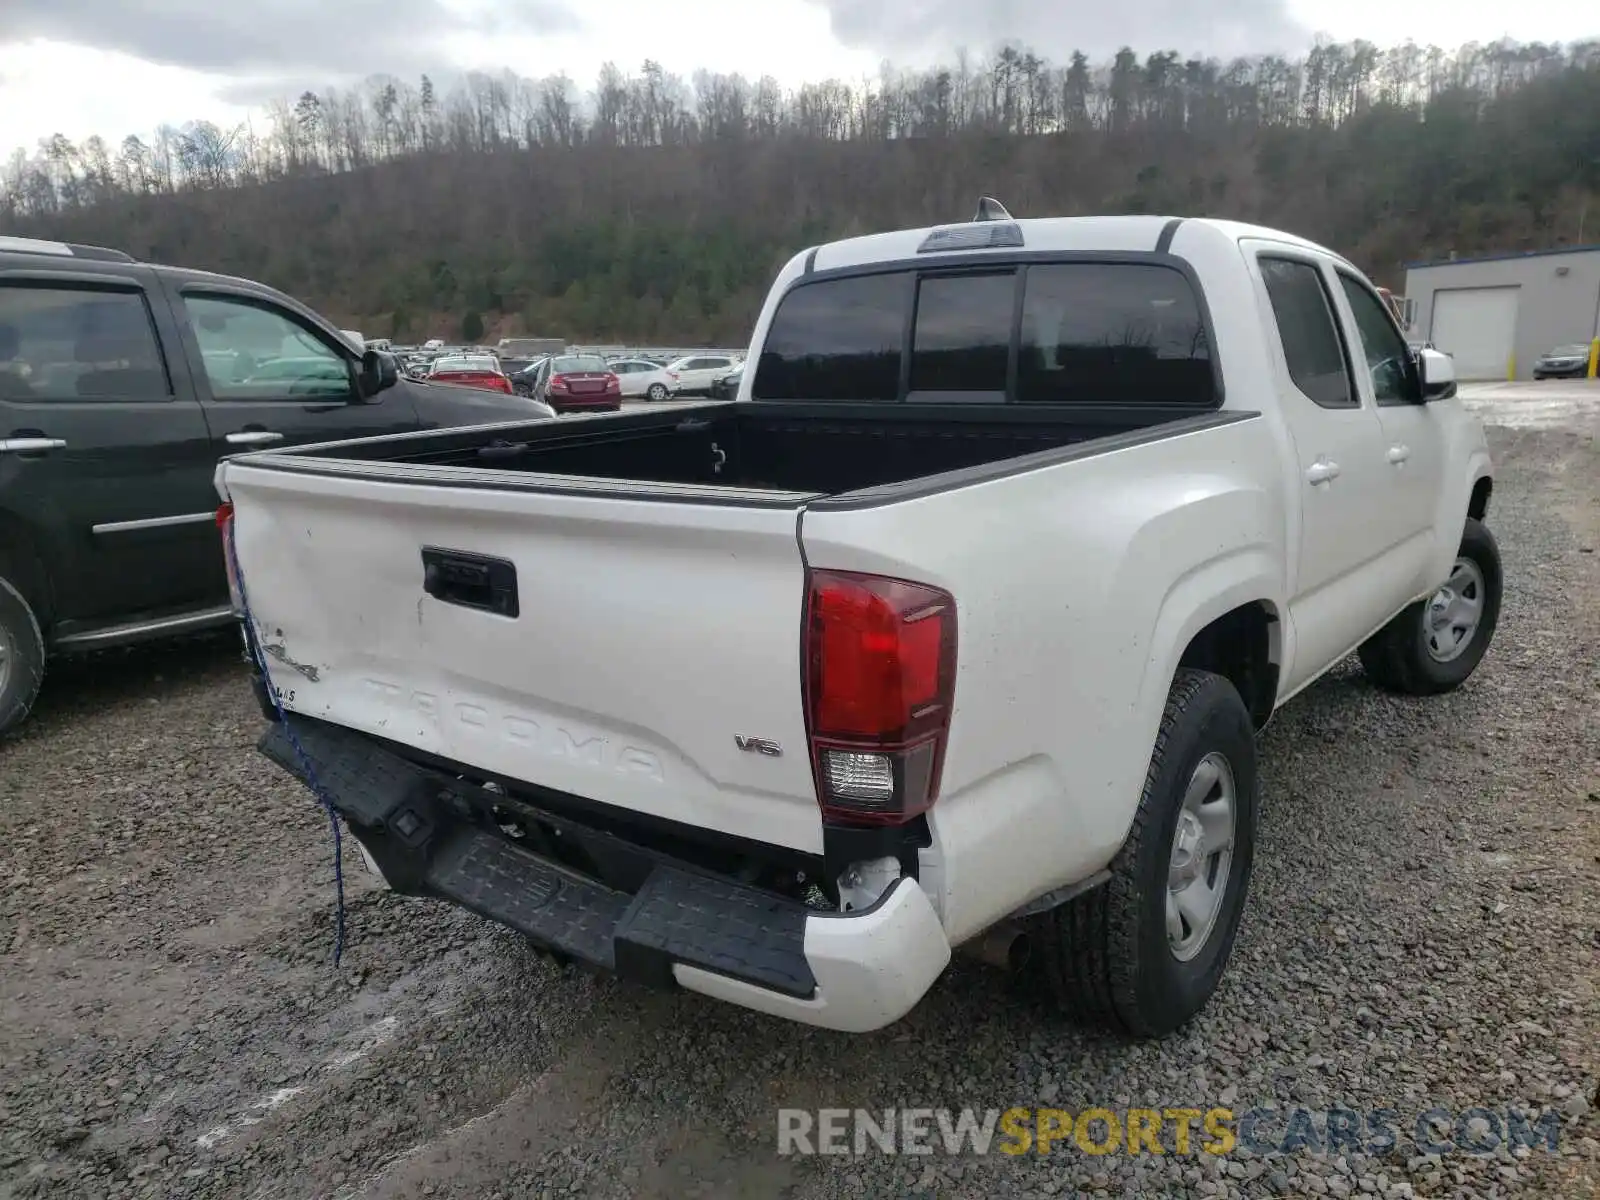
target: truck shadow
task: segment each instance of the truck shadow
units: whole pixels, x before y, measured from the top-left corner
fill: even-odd
[[[52,659],[30,718],[15,734],[19,737],[114,706],[142,700],[156,703],[177,689],[218,682],[237,672],[243,678],[238,634],[231,629],[190,636],[179,640],[157,642]]]

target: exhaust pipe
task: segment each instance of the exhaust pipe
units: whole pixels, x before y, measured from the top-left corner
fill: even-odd
[[[1020,971],[1028,962],[1031,956],[1031,938],[1025,929],[1014,923],[1002,922],[960,947],[967,955],[996,968],[1013,972]]]

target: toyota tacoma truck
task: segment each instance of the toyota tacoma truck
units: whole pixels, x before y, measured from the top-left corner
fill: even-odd
[[[1449,358],[1411,349],[1373,284],[1340,255],[1287,233],[1220,221],[1139,216],[1017,220],[987,200],[971,222],[841,240],[800,253],[781,270],[760,313],[736,399],[581,418],[376,437],[239,454],[218,467],[219,519],[263,711],[274,718],[261,749],[330,803],[391,889],[460,904],[573,961],[837,1031],[872,1031],[908,1013],[962,949],[1036,972],[1059,1008],[1137,1036],[1161,1036],[1195,1016],[1218,985],[1245,910],[1260,807],[1255,736],[1276,710],[1353,651],[1377,686],[1418,697],[1461,686],[1488,648],[1501,602],[1501,561],[1485,520],[1493,482],[1482,428],[1458,401]]]

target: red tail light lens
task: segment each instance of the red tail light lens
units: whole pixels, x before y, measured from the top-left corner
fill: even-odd
[[[242,593],[236,572],[234,557],[229,545],[234,517],[234,505],[230,502],[225,502],[216,510],[215,523],[223,542],[223,555],[232,611],[237,616],[243,616]]]
[[[815,571],[809,573],[804,653],[807,714],[817,791],[824,818],[850,823],[899,824],[926,810],[936,800],[953,703],[957,626],[956,603],[947,591],[908,581],[858,573]]]
[[[549,385],[550,389],[555,390],[566,390],[568,384],[565,376],[557,374],[552,376]]]
[[[604,381],[604,389],[606,393],[620,392],[620,379],[614,374],[606,374]]]

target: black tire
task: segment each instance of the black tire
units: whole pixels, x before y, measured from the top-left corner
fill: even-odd
[[[1433,602],[1433,597],[1411,604],[1359,647],[1359,657],[1368,678],[1382,689],[1402,694],[1419,696],[1443,694],[1460,686],[1471,675],[1486,652],[1496,629],[1502,601],[1503,575],[1497,541],[1484,523],[1470,517],[1466,522],[1457,558],[1457,572],[1463,559],[1474,565],[1482,583],[1481,614],[1467,641],[1450,658],[1442,660],[1431,651],[1425,616]]]
[[[20,592],[0,576],[0,738],[20,724],[31,710],[43,679],[45,667],[45,649],[42,631],[32,610]]]
[[[1202,1009],[1215,990],[1231,954],[1245,909],[1259,812],[1255,736],[1249,712],[1232,683],[1215,674],[1183,668],[1171,686],[1139,804],[1127,840],[1112,863],[1109,882],[1038,918],[1039,958],[1052,999],[1082,1019],[1138,1037],[1161,1037],[1179,1028]],[[1179,958],[1167,934],[1166,903],[1174,840],[1188,785],[1202,762],[1214,754],[1227,761],[1234,787],[1233,849],[1225,868],[1219,859],[1211,865],[1223,890],[1216,918],[1187,961]]]
[[[647,398],[652,401],[662,401],[666,399],[668,394],[665,385],[658,383],[650,385],[647,390]]]

